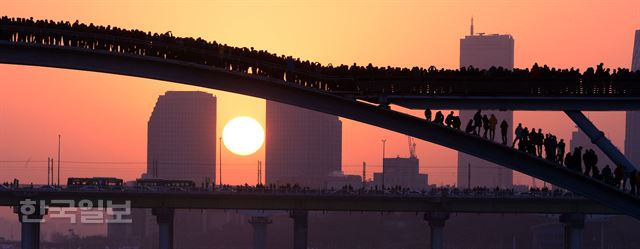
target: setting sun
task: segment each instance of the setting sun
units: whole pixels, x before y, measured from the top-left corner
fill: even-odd
[[[241,116],[233,119],[225,125],[222,136],[225,147],[235,154],[243,156],[251,155],[261,148],[264,142],[265,137],[263,128],[258,121],[253,118],[246,116]]]

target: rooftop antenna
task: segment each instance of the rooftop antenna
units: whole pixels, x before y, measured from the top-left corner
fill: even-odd
[[[472,15],[471,19],[470,34],[472,37],[474,34],[474,20]]]

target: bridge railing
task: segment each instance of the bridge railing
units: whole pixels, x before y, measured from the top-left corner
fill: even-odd
[[[640,95],[640,72],[637,76],[603,77],[595,77],[583,81],[575,70],[545,76],[524,70],[487,72],[469,71],[462,73],[452,70],[447,71],[406,69],[362,68],[353,70],[343,66],[339,69],[309,62],[301,63],[290,57],[280,56],[263,51],[258,51],[207,42],[201,39],[180,38],[165,34],[151,36],[141,31],[133,31],[117,29],[112,30],[81,26],[68,29],[55,28],[47,24],[26,23],[18,25],[6,24],[0,25],[0,33],[19,34],[16,41],[41,43],[44,37],[56,36],[65,39],[82,42],[82,46],[57,40],[53,45],[64,46],[77,46],[94,49],[131,53],[143,56],[154,56],[168,59],[189,61],[247,73],[259,74],[296,84],[336,93],[348,92],[355,96],[376,95],[424,95],[501,96],[505,95],[522,96],[617,96]],[[341,75],[335,72],[346,73]]]

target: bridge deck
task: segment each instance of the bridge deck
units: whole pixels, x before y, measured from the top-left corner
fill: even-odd
[[[503,96],[415,96],[389,95],[383,97],[382,102],[380,96],[361,96],[356,98],[372,103],[379,104],[383,102],[400,106],[410,109],[415,109],[424,110],[426,107],[434,110],[475,110],[479,109],[488,110],[516,110],[539,111],[560,111],[571,110],[594,111],[623,111],[640,110],[640,97],[632,97],[612,96],[608,97],[596,96]]]
[[[439,211],[457,213],[539,213],[552,214],[573,213],[596,214],[620,214],[614,210],[584,198],[572,197],[517,196],[495,197],[469,196],[454,196],[389,195],[325,194],[279,193],[233,193],[211,192],[91,192],[69,191],[41,192],[37,191],[8,191],[0,193],[0,206],[19,206],[20,201],[26,199],[43,201],[51,206],[68,207],[68,204],[51,204],[51,200],[70,200],[76,205],[82,200],[87,200],[93,202],[93,207],[97,207],[101,199],[103,207],[109,201],[118,204],[130,201],[132,208],[155,208],[164,207],[180,209],[235,209],[258,210],[304,210],[327,211],[380,212],[434,212]]]

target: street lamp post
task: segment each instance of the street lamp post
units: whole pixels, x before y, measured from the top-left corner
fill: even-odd
[[[382,188],[384,192],[385,184],[385,174],[384,165],[385,151],[386,139],[382,139],[382,148],[383,146],[382,153]]]
[[[222,141],[222,137],[220,137],[219,140],[219,168],[220,166],[219,175],[219,185],[222,189],[222,145],[223,147]]]

